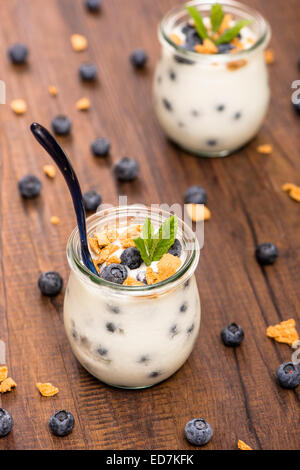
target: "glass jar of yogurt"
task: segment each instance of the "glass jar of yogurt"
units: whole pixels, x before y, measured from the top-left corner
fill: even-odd
[[[230,51],[224,47],[213,53],[200,53],[195,50],[189,50],[183,45],[185,38],[183,31],[191,22],[191,18],[184,6],[175,8],[166,15],[159,26],[159,38],[162,48],[162,53],[156,69],[153,88],[155,109],[159,121],[167,136],[186,151],[205,157],[226,156],[243,146],[256,135],[266,115],[270,94],[267,69],[264,57],[264,52],[270,38],[270,27],[263,17],[256,11],[235,1],[225,0],[221,2],[225,13],[235,21],[246,18],[252,22],[241,30],[238,41],[240,48]],[[202,15],[207,26],[210,9],[215,0],[195,0],[186,4],[197,8]]]
[[[71,271],[64,302],[64,321],[66,332],[74,354],[84,368],[97,378],[109,385],[122,388],[143,388],[151,386],[166,379],[177,371],[189,357],[198,334],[200,323],[200,301],[194,273],[198,263],[200,254],[199,245],[195,235],[190,227],[178,218],[177,238],[182,245],[181,266],[174,275],[157,284],[128,286],[112,283],[94,275],[84,266],[80,254],[79,234],[76,228],[71,236],[67,248],[67,256]],[[125,206],[101,211],[87,219],[87,229],[89,235],[107,227],[119,230],[133,223],[142,225],[147,215],[156,228],[159,221],[164,220],[170,216],[169,212],[137,206]]]

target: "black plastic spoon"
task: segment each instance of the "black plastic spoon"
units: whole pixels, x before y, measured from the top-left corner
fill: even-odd
[[[94,265],[89,251],[87,238],[86,225],[86,216],[83,202],[82,193],[78,179],[70,161],[54,137],[50,133],[48,130],[38,123],[32,123],[30,129],[37,140],[53,159],[59,168],[64,177],[69,189],[72,198],[77,220],[80,237],[82,258],[85,265],[88,269],[98,276],[98,274]]]

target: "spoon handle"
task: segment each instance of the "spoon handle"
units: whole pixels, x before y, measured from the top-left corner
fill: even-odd
[[[98,274],[94,265],[89,251],[87,238],[86,225],[86,215],[82,200],[82,194],[78,179],[70,161],[58,143],[48,130],[38,123],[33,123],[31,126],[31,130],[36,139],[52,158],[55,162],[63,175],[68,186],[71,194],[76,215],[80,237],[82,258],[85,265],[88,269],[98,276]]]

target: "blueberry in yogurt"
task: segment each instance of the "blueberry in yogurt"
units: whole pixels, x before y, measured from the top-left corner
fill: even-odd
[[[139,250],[135,247],[130,247],[126,249],[125,249],[121,255],[121,265],[125,265],[131,269],[136,269],[140,267],[143,261],[140,254]]]
[[[15,44],[9,48],[8,52],[8,56],[13,64],[18,65],[24,64],[26,62],[29,52],[27,46],[21,43],[17,43]]]
[[[128,275],[127,269],[124,265],[120,264],[112,263],[112,264],[105,266],[101,272],[101,278],[108,281],[119,284],[123,284],[126,279]]]
[[[114,172],[115,176],[118,180],[122,182],[126,182],[133,181],[138,175],[139,171],[139,167],[138,163],[134,159],[127,157],[122,157],[116,164],[114,168]]]
[[[181,256],[182,248],[180,241],[177,239],[175,239],[174,244],[169,248],[168,253],[174,256],[180,257]]]
[[[205,189],[201,186],[199,185],[195,185],[190,187],[186,190],[184,198],[184,202],[187,204],[191,203],[194,204],[206,204],[207,202],[207,193]]]
[[[19,181],[18,186],[21,196],[26,199],[32,199],[36,197],[40,194],[42,188],[42,184],[39,178],[34,175],[30,174],[29,174],[25,176]]]

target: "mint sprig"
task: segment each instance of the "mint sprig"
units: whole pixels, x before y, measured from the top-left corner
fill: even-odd
[[[218,39],[214,39],[213,35],[209,34],[203,20],[202,14],[200,12],[195,6],[186,5],[185,8],[188,12],[194,21],[196,29],[199,35],[203,40],[208,38],[217,45],[229,42],[235,38],[244,27],[251,23],[251,20],[244,19],[240,20],[231,28],[225,31]],[[214,34],[218,32],[222,23],[224,17],[224,13],[222,5],[218,3],[212,4],[210,15],[211,30]]]
[[[142,232],[142,237],[134,239],[135,244],[138,249],[143,260],[147,267],[151,265],[152,261],[159,261],[165,253],[167,253],[170,247],[174,244],[178,227],[178,220],[176,214],[165,220],[157,232],[155,232],[154,228],[148,217],[145,220]]]

